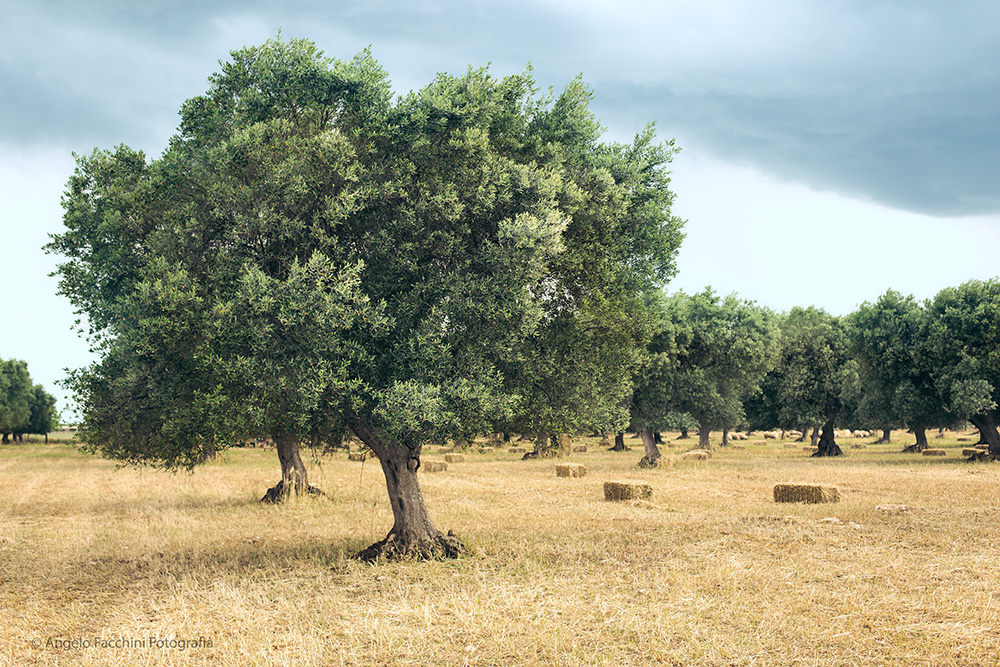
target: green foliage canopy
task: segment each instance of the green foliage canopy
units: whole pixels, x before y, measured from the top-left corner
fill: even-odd
[[[687,414],[704,428],[734,428],[744,421],[743,399],[759,391],[760,383],[776,361],[780,345],[780,334],[775,317],[766,309],[732,295],[721,297],[709,288],[692,296],[681,292],[651,302],[651,309],[655,314],[655,333],[633,397],[633,425],[638,428],[664,429],[677,419],[677,414]]]
[[[47,246],[67,258],[59,268],[61,290],[86,318],[101,360],[71,377],[84,414],[82,437],[90,446],[122,460],[194,466],[209,449],[258,435],[290,434],[319,443],[334,443],[351,427],[409,447],[445,437],[480,432],[535,414],[538,426],[615,421],[627,383],[567,382],[622,373],[644,343],[643,334],[623,331],[620,322],[643,312],[643,295],[672,276],[682,223],[668,212],[672,199],[664,166],[672,159],[672,144],[656,144],[650,127],[628,145],[600,143],[601,128],[588,109],[591,92],[577,79],[560,96],[538,96],[529,72],[497,79],[481,68],[459,77],[440,75],[428,86],[392,102],[386,75],[366,51],[348,62],[331,61],[306,40],[276,41],[234,52],[206,93],[183,104],[179,133],[160,158],[152,161],[124,146],[79,158],[64,199],[66,229]]]

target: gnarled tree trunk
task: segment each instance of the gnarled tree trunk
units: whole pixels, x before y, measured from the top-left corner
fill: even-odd
[[[729,447],[729,428],[724,428],[722,432],[722,438],[721,447]]]
[[[820,426],[814,426],[812,431],[810,435],[811,446],[818,447],[818,442],[820,438]]]
[[[615,443],[613,447],[608,451],[614,451],[618,452],[625,451],[629,451],[629,448],[625,445],[623,432],[617,432],[615,435]]]
[[[836,418],[836,411],[830,410],[827,414],[827,419],[823,426],[822,432],[817,447],[817,451],[811,456],[815,457],[836,456],[841,456],[843,453],[840,447],[835,443],[834,425]]]
[[[309,485],[307,470],[300,455],[298,438],[292,434],[283,433],[272,436],[276,449],[281,469],[282,478],[278,484],[270,488],[261,499],[261,502],[277,503],[282,502],[291,496],[306,493],[317,495],[325,495],[322,491]]]
[[[710,449],[710,427],[704,424],[699,424],[699,437],[698,448],[707,450]]]
[[[904,448],[903,452],[908,453],[921,452],[929,447],[925,427],[919,426],[921,427],[914,427],[913,430],[916,440],[914,444]]]
[[[971,460],[1000,460],[1000,433],[997,428],[994,410],[989,410],[982,413],[970,417],[970,422],[980,431],[981,439],[984,443],[988,445],[988,451],[981,455],[974,456]]]
[[[410,558],[455,558],[465,553],[465,547],[454,535],[442,533],[432,522],[426,508],[417,476],[420,465],[421,445],[411,442],[398,442],[390,439],[361,419],[355,418],[352,423],[353,432],[378,456],[383,470],[394,519],[393,526],[385,539],[370,546],[358,553],[356,557],[367,562],[382,557],[389,559]]]
[[[686,439],[690,438],[689,433],[687,428],[681,428],[679,437],[677,439],[679,440]]]
[[[638,463],[638,467],[656,467],[661,456],[652,432],[650,429],[639,429],[638,433],[643,443],[645,455]]]
[[[875,441],[873,444],[891,444],[891,429],[882,429],[882,437]]]

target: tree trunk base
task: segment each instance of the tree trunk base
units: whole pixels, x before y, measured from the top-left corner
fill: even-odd
[[[975,454],[966,459],[967,462],[993,462],[999,459],[987,451]]]
[[[261,503],[277,504],[286,501],[291,495],[300,495],[304,493],[313,496],[325,498],[328,496],[322,490],[317,487],[310,485],[305,491],[299,486],[286,486],[283,479],[276,485],[268,489],[264,496],[260,500]]]
[[[617,443],[608,449],[608,451],[618,452],[627,451],[631,451],[631,449],[623,443]]]
[[[404,560],[439,560],[459,558],[468,551],[464,544],[450,530],[447,535],[440,533],[415,538],[403,539],[396,533],[390,532],[385,539],[369,546],[356,554],[354,558],[368,563],[381,559],[393,561]]]
[[[836,456],[842,456],[843,452],[839,445],[834,443],[825,449],[820,449],[816,452],[812,454],[812,457],[823,457],[827,456],[831,457]]]
[[[919,453],[928,447],[926,443],[915,443],[908,446],[903,449],[901,453]]]
[[[655,458],[652,458],[648,456],[644,456],[638,463],[638,467],[643,468],[651,468],[658,467],[659,463],[659,457]]]

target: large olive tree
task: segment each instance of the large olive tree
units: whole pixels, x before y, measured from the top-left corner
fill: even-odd
[[[439,75],[429,86],[393,101],[385,75],[366,52],[347,63],[326,59],[309,41],[275,41],[234,52],[205,94],[184,104],[180,130],[161,157],[152,161],[124,147],[80,158],[65,198],[65,229],[49,246],[68,257],[60,268],[62,290],[88,319],[101,359],[72,378],[84,412],[83,439],[92,448],[123,460],[190,466],[248,435],[269,434],[278,445],[284,487],[297,490],[307,483],[297,443],[333,444],[351,432],[363,441],[381,461],[395,520],[389,535],[361,555],[457,555],[463,545],[434,526],[425,507],[417,477],[424,443],[491,430],[535,408],[552,410],[546,421],[555,424],[573,402],[611,422],[622,395],[603,395],[596,381],[557,396],[546,392],[554,380],[620,372],[614,365],[645,343],[641,336],[613,335],[625,318],[642,315],[642,294],[668,279],[681,236],[664,167],[672,159],[672,144],[657,145],[649,128],[630,145],[606,144],[588,106],[592,93],[577,79],[559,97],[539,97],[528,72],[497,79],[481,68],[458,77]]]

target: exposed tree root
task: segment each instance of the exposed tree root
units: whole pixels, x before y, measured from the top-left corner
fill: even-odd
[[[326,498],[326,493],[317,487],[310,485],[304,491],[299,485],[286,487],[283,479],[276,485],[268,489],[264,496],[260,500],[261,503],[277,504],[285,501],[292,495],[296,493],[300,495],[306,493],[309,495]]]
[[[380,559],[391,560],[439,560],[459,558],[469,552],[464,544],[450,530],[447,535],[439,532],[435,535],[428,535],[418,539],[413,538],[406,540],[401,539],[396,533],[390,532],[385,539],[369,546],[356,554],[355,558],[364,562],[372,562]]]

